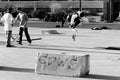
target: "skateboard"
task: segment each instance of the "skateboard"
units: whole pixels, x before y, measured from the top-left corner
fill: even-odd
[[[12,39],[11,44],[13,45],[18,44],[19,40],[19,37],[21,36],[18,35],[14,37],[12,35]],[[33,38],[35,39],[31,39],[31,41],[41,40],[43,38]],[[25,39],[21,40],[24,41],[28,41]]]
[[[12,36],[12,43],[11,41],[12,45],[13,45],[17,43],[18,44],[19,39],[19,35],[18,35],[15,37]]]

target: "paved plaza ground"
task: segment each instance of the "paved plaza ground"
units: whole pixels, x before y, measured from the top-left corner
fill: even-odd
[[[29,27],[29,32],[31,36],[32,39],[34,40],[30,46],[28,46],[26,41],[23,41],[23,45],[19,45],[15,44],[16,47],[8,48],[5,47],[5,42],[4,31],[2,25],[0,28],[0,80],[120,80],[120,30],[119,25],[118,23],[110,24],[103,24],[112,27],[112,29],[110,30],[93,30],[89,29],[93,26],[93,27],[101,25],[103,25],[102,23],[96,24],[89,24],[85,25],[85,24],[80,28],[77,30],[77,34],[76,41],[73,41],[71,37],[72,34],[71,29],[67,28],[51,28],[53,25],[54,26],[57,24],[51,25],[48,24],[53,24],[51,23],[38,24],[40,25],[38,26],[45,25],[41,27],[32,27],[36,24],[34,23],[35,24]],[[47,53],[51,52],[52,53],[56,53],[56,54],[64,52],[68,54],[71,53],[78,53],[78,54],[82,53],[89,54],[90,56],[90,72],[88,76],[77,78],[79,77],[65,77],[61,76],[45,75],[38,75],[34,72],[36,61],[39,52],[40,53],[45,53],[43,52]],[[45,31],[46,30],[55,30],[59,33],[55,34],[50,34],[48,33],[42,34],[41,31]],[[16,36],[18,33],[18,27],[13,27],[13,36]],[[50,26],[52,26],[51,27],[49,28],[46,28],[46,24]],[[25,36],[22,38],[26,39]]]

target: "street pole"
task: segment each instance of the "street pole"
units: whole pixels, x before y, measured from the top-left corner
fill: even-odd
[[[114,1],[110,0],[109,1],[110,13],[110,22],[113,22],[113,2]]]
[[[36,11],[36,2],[34,0],[34,11]]]
[[[81,0],[79,0],[79,5],[80,11],[82,11],[82,7]]]

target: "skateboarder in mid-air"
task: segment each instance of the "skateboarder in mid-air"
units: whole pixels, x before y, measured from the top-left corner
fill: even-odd
[[[78,12],[72,14],[71,16],[70,23],[70,28],[72,28],[73,33],[72,38],[75,42],[76,34],[76,28],[81,21],[81,20],[84,16],[84,13],[80,11],[76,11]]]

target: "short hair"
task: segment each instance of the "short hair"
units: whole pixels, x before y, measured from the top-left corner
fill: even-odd
[[[84,17],[85,16],[84,12],[81,12],[80,17]]]
[[[7,12],[11,13],[13,10],[13,8],[8,8],[9,11]]]
[[[16,10],[18,10],[22,11],[22,8],[20,7]]]

